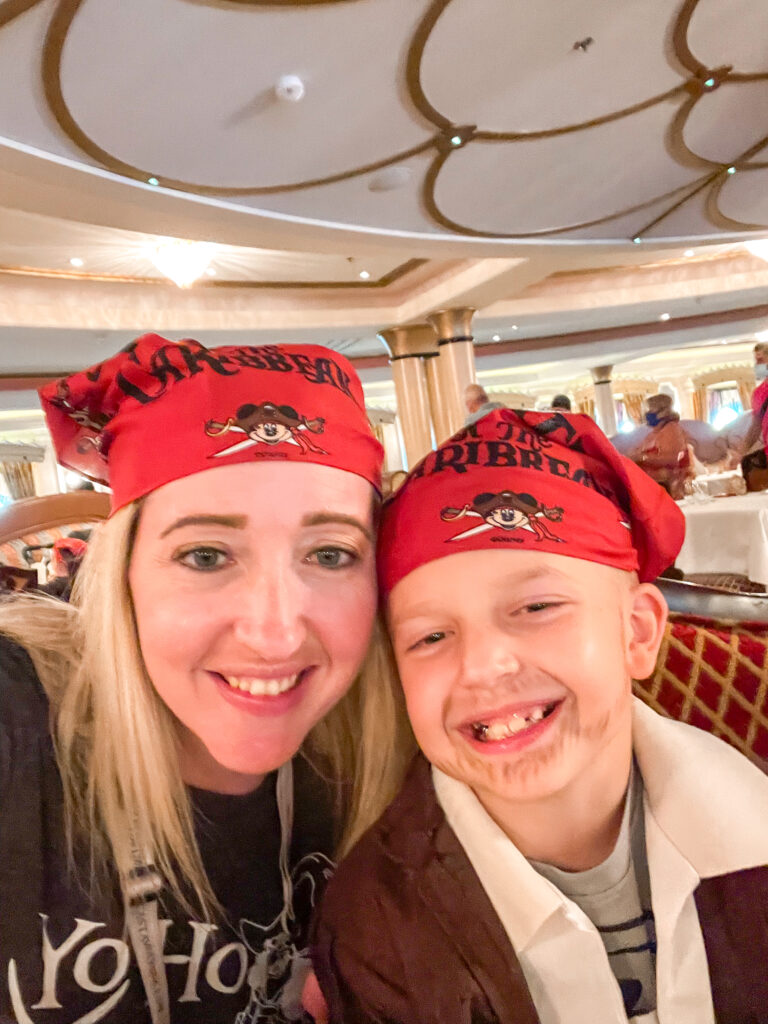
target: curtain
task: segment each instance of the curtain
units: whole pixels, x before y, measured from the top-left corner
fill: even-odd
[[[707,391],[706,386],[696,384],[692,393],[692,402],[695,419],[707,422]]]
[[[627,394],[625,393],[623,397],[624,406],[627,414],[632,421],[637,425],[641,425],[644,419],[643,414],[643,407],[644,399],[641,394]]]
[[[747,380],[739,380],[737,383],[739,396],[742,406],[743,411],[746,412],[751,409],[752,386]]]
[[[0,469],[11,497],[16,500],[35,496],[34,482],[32,464],[24,461],[3,461],[0,465]]]
[[[579,400],[578,404],[579,406],[579,411],[586,414],[594,419],[595,417],[595,403],[594,398],[585,396]]]

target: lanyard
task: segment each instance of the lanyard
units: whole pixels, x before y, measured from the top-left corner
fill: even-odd
[[[135,867],[130,873],[124,888],[127,929],[147,998],[152,1024],[170,1024],[170,1012],[167,979],[164,962],[163,943],[158,912],[158,898],[163,889],[163,878],[132,843]],[[281,831],[279,863],[283,889],[283,907],[281,922],[286,930],[293,917],[293,889],[290,871],[290,847],[293,829],[293,766],[290,760],[279,769],[276,782],[276,794]]]

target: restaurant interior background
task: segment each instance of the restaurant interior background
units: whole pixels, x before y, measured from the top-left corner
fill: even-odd
[[[369,414],[385,444],[390,472],[411,464],[425,442],[405,436],[424,428],[438,442],[461,413],[461,387],[474,376],[495,401],[539,408],[563,391],[613,434],[642,423],[643,398],[660,390],[670,393],[681,416],[724,427],[750,407],[755,339],[768,338],[768,57],[768,6],[761,0],[644,0],[640,3],[479,0],[53,0],[0,0],[0,440],[3,448],[0,499],[72,488],[78,481],[55,465],[34,389],[46,380],[112,354],[149,329],[176,340],[191,336],[207,345],[318,342],[344,352],[361,372]]]

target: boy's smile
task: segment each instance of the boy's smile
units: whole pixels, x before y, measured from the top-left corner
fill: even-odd
[[[497,801],[517,803],[550,798],[568,789],[575,780],[628,774],[631,740],[631,680],[652,670],[654,651],[648,649],[647,637],[656,636],[657,619],[648,600],[649,585],[639,585],[634,574],[584,560],[520,549],[463,552],[424,564],[397,583],[389,597],[388,614],[400,674],[415,735],[427,758],[444,772],[468,784],[489,810]]]

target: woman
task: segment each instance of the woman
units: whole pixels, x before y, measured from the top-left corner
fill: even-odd
[[[110,1021],[291,1021],[303,1019],[299,996],[306,971],[306,924],[334,855],[329,779],[363,828],[368,820],[361,793],[390,794],[402,760],[397,750],[358,750],[360,719],[388,722],[398,711],[369,664],[359,674],[376,612],[373,542],[381,452],[367,425],[360,383],[344,358],[315,346],[207,349],[192,341],[175,344],[150,334],[107,362],[43,388],[41,396],[60,462],[113,488],[113,513],[89,546],[71,606],[43,598],[22,599],[0,608],[0,921],[0,1017],[24,1024]]]
[[[652,429],[643,440],[635,461],[677,501],[684,497],[686,480],[693,476],[687,438],[680,424],[680,416],[672,409],[672,399],[667,394],[656,394],[647,399],[648,411],[645,418],[647,423]]]

